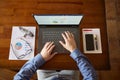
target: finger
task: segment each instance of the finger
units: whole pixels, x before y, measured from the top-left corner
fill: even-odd
[[[62,36],[66,43],[67,39],[65,35],[65,34],[62,33]]]
[[[72,37],[71,32],[67,31],[68,37],[69,38],[71,38]]]
[[[55,52],[51,54],[50,59],[52,58],[57,54],[59,53]]]
[[[57,54],[59,53],[57,52],[55,52],[51,54],[52,57],[56,55]]]
[[[50,55],[53,49],[54,49],[55,45],[52,45],[48,50],[48,51]]]
[[[71,35],[69,31],[66,31],[68,35]]]
[[[46,42],[44,46],[45,47],[47,47],[50,43],[51,42]]]
[[[61,41],[58,42],[65,48],[65,44]]]
[[[67,37],[67,39],[71,39],[72,37],[71,33],[68,31],[65,32],[65,33]]]
[[[67,31],[65,31],[66,38],[69,39],[69,35]]]
[[[50,49],[51,45],[52,46],[54,42],[50,42],[47,47],[47,49]]]
[[[72,32],[71,35],[73,39],[74,37],[73,33]]]

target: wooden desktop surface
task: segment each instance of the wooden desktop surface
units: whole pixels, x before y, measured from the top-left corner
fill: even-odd
[[[102,49],[103,53],[101,54],[85,54],[89,59],[95,68],[95,69],[100,70],[104,70],[109,69],[109,58],[108,45],[107,32],[106,25],[105,8],[105,4],[104,0],[10,0],[12,1],[6,0],[1,0],[0,3],[0,67],[5,68],[14,69],[18,69],[27,61],[23,61],[19,60],[20,61],[12,60],[8,60],[9,53],[10,43],[11,34],[12,26],[19,26],[17,25],[26,26],[36,26],[37,28],[36,36],[35,55],[39,52],[37,52],[38,40],[38,26],[32,16],[32,14],[83,14],[84,16],[82,21],[80,24],[80,36],[81,34],[80,41],[80,48],[81,52],[83,52],[83,48],[82,33],[82,28],[100,28],[101,33]],[[46,69],[78,69],[76,64],[69,55],[65,54],[57,54],[53,59],[49,61],[41,67],[39,68]]]

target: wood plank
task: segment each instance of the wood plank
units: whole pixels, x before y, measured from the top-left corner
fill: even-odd
[[[120,19],[120,0],[116,0],[116,4],[117,6],[116,9],[118,10],[116,10],[118,18]]]
[[[2,26],[4,31],[1,35],[0,33],[0,39],[10,39],[11,38],[11,34],[12,30],[11,32],[12,28],[10,27],[8,27]],[[9,34],[8,35],[8,33],[9,33]]]
[[[0,9],[0,16],[10,16],[14,15],[14,9],[12,9],[8,7],[9,8],[4,8]]]
[[[0,80],[13,80],[13,79],[15,75],[15,73],[16,75],[18,70],[14,71],[9,69],[1,68],[0,69]],[[31,78],[30,80],[37,80],[37,73],[35,73]],[[8,77],[8,75],[9,75],[9,76]]]
[[[13,76],[17,73],[16,72],[8,69],[0,68],[0,80],[13,80]]]
[[[59,2],[60,3],[74,3],[74,2],[78,3],[82,3],[84,1],[82,0],[68,0],[70,1],[62,0],[33,0],[35,1],[31,0],[16,0],[18,1],[14,0],[11,0],[10,2],[14,3],[13,2],[23,3],[27,2],[28,3],[29,2],[30,3],[34,2],[32,3],[38,3],[39,2],[44,3],[48,2],[53,3]],[[1,0],[1,2],[8,2],[10,1],[8,0]],[[95,0],[90,0],[93,1]]]
[[[36,7],[37,9],[37,5],[48,4],[49,5],[59,3],[59,5],[62,4],[67,4],[65,3],[70,4],[77,4],[81,5],[82,4],[81,1],[77,2],[73,1],[72,2],[64,1],[66,2],[62,1],[64,2],[60,1],[43,1],[45,0],[36,2],[32,1],[31,2],[29,1],[13,1],[15,0],[8,2],[10,3],[5,3],[8,1],[4,2],[1,2],[1,3],[0,7],[4,7],[17,8],[23,8],[21,7],[27,8],[35,8]],[[18,4],[18,3],[22,3],[23,4]],[[23,6],[21,6],[21,5],[22,5]],[[53,6],[54,8],[54,5]]]
[[[0,47],[5,48],[5,47],[9,47],[10,41],[10,39],[0,39]]]
[[[0,46],[1,51],[0,49],[0,56],[1,54],[0,59],[8,59],[9,53],[9,49],[8,48],[10,47],[3,47],[5,48],[1,47]],[[5,56],[5,54],[6,54],[6,55]]]
[[[99,75],[99,77],[100,75],[99,80],[115,80],[119,78],[119,71],[100,71]]]
[[[1,25],[0,27],[0,33],[1,35],[4,31],[3,27]]]
[[[112,1],[108,0],[105,0],[106,6],[105,5],[106,9],[106,19],[111,19],[109,20],[114,19],[116,18],[116,0],[110,0]],[[109,26],[108,25],[108,27],[109,27]]]

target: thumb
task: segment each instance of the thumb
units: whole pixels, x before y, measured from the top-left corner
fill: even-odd
[[[58,42],[65,48],[65,44],[61,41]]]

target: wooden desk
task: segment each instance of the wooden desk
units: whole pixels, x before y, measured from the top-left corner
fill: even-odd
[[[106,26],[105,9],[104,0],[10,0],[12,1],[7,0],[3,0],[1,1],[0,2],[0,67],[8,68],[13,69],[17,69],[21,67],[26,61],[20,61],[8,60],[9,50],[11,34],[12,26],[15,25],[35,26],[37,26],[37,34],[38,32],[38,27],[35,21],[32,16],[32,14],[83,14],[84,16],[84,17],[80,25],[80,32],[82,28],[100,28],[101,32],[102,47],[103,53],[101,54],[85,54],[90,60],[91,62],[97,70],[102,70],[109,69],[109,54],[108,49],[107,30]],[[57,55],[51,60],[41,67],[41,68],[48,69],[78,69],[75,62],[71,59],[69,55],[64,55],[64,54],[62,55]],[[82,31],[80,34],[81,36],[80,40],[81,40],[80,44],[81,48],[80,49],[83,53],[82,35]],[[37,46],[38,38],[36,38],[36,45],[35,54],[37,54]]]

